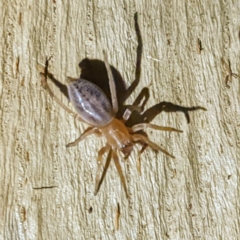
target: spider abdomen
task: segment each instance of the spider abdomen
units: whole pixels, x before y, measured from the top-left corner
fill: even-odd
[[[84,121],[90,125],[98,127],[102,127],[106,125],[110,122],[113,117],[113,112],[111,103],[101,89],[96,85],[86,80],[80,78],[70,82],[68,86],[68,93],[70,100],[77,112]]]

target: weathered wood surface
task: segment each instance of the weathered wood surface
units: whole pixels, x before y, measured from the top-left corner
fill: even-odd
[[[226,87],[225,79],[228,73],[221,60],[230,61],[233,73],[240,75],[239,0],[229,1],[147,1],[143,2],[137,1],[129,3],[125,1],[55,1],[41,0],[39,1],[4,1],[0,2],[1,16],[1,47],[0,62],[1,66],[0,97],[1,101],[0,176],[0,239],[8,240],[13,239],[238,239],[240,235],[239,230],[239,176],[240,142],[239,79],[234,78],[228,83],[230,87]],[[129,203],[126,198],[115,168],[112,164],[98,195],[94,196],[94,187],[97,152],[105,141],[92,136],[80,143],[78,147],[66,149],[65,145],[75,139],[88,126],[76,121],[56,104],[42,88],[39,73],[39,65],[44,64],[45,56],[53,56],[50,66],[50,70],[56,78],[64,82],[66,75],[76,77],[80,74],[78,63],[85,58],[103,60],[103,50],[107,50],[109,62],[119,71],[129,87],[134,78],[137,43],[133,17],[136,11],[139,15],[139,23],[143,40],[143,51],[141,80],[136,90],[127,101],[130,105],[144,86],[149,88],[150,97],[147,103],[147,108],[158,102],[167,101],[186,106],[200,105],[208,108],[207,112],[199,111],[190,113],[191,123],[187,124],[183,113],[162,113],[153,120],[155,124],[175,127],[183,130],[183,134],[148,131],[150,138],[176,156],[176,160],[148,149],[141,155],[141,176],[137,167],[137,149],[132,154],[128,161],[124,164],[130,195]],[[120,207],[119,230],[116,230],[116,211],[118,202]],[[58,97],[68,104],[63,95],[51,85]],[[198,47],[198,39],[202,41],[202,52]],[[48,187],[40,189],[33,188]]]

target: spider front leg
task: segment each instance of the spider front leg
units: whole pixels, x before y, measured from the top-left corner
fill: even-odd
[[[128,199],[128,194],[126,182],[124,177],[123,173],[116,151],[112,150],[112,148],[108,145],[99,150],[98,155],[98,163],[96,177],[95,186],[95,190],[94,194],[96,195],[98,192],[103,181],[110,163],[111,159],[112,158],[113,158],[115,165],[120,177],[120,179],[123,185],[126,196]],[[108,151],[109,151],[104,168],[104,169],[101,175],[101,172],[103,163],[102,162],[102,156]]]
[[[158,130],[174,132],[184,132],[181,130],[170,127],[159,126],[154,124],[146,123],[140,123],[142,124],[137,124],[130,128],[128,128],[129,132],[132,133],[137,132],[143,130],[147,129],[145,128],[150,128]],[[141,138],[142,148],[139,152],[139,156],[143,153],[147,146],[149,146],[153,148],[154,149],[159,150],[163,152],[169,156],[174,157],[165,150],[160,147],[154,143],[152,142],[146,137],[140,134],[135,134],[133,138],[136,140]]]
[[[173,132],[171,131],[178,132],[182,132],[184,131],[175,128],[169,127],[159,126],[154,124],[146,123],[142,123],[134,125],[131,129],[134,133],[135,132],[142,130],[146,130],[144,129],[149,128],[155,129],[157,130],[168,131]]]
[[[95,184],[95,188],[94,195],[96,195],[97,194],[99,190],[103,180],[106,174],[107,170],[109,166],[112,155],[112,150],[110,146],[108,145],[99,150],[98,154],[97,163],[98,164],[97,167],[96,177]],[[101,175],[102,166],[103,166],[102,160],[102,156],[108,151],[109,151],[108,154],[106,161],[106,163],[103,171]]]
[[[140,134],[136,134],[132,135],[132,137],[135,142],[139,142],[139,141],[144,144],[146,144],[152,148],[152,149],[163,152],[165,154],[173,158],[175,158],[175,157],[162,148],[156,144],[150,141],[147,137]]]
[[[118,157],[116,152],[114,150],[113,152],[113,159],[118,172],[122,183],[123,185],[126,196],[128,199],[128,193],[126,183],[125,178],[122,171],[121,165],[120,165]]]

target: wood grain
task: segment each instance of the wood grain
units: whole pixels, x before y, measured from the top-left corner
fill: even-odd
[[[59,1],[54,0],[20,1],[13,0],[0,3],[1,17],[0,73],[1,127],[0,152],[0,239],[184,239],[237,239],[239,235],[239,176],[240,142],[239,79],[234,77],[227,88],[225,82],[226,74],[220,60],[231,61],[231,71],[240,76],[239,60],[240,44],[238,34],[240,5],[238,0],[210,2],[206,0],[202,1],[133,1],[129,3],[121,0]],[[42,87],[39,71],[46,58],[52,56],[49,70],[64,84],[66,76],[77,77],[81,73],[78,64],[84,58],[103,60],[103,49],[107,52],[109,63],[119,71],[128,86],[134,81],[137,42],[133,16],[138,11],[139,24],[143,40],[143,50],[141,80],[136,90],[126,102],[130,105],[144,86],[149,88],[150,96],[146,108],[162,101],[166,101],[185,106],[202,106],[207,108],[208,112],[198,111],[190,113],[191,121],[188,125],[183,113],[161,113],[152,123],[182,129],[183,133],[171,133],[148,131],[149,137],[176,157],[172,159],[159,152],[155,152],[148,148],[141,156],[141,172],[139,168],[137,147],[128,160],[122,164],[127,178],[130,200],[127,200],[115,167],[111,164],[98,195],[94,196],[97,151],[103,146],[104,140],[93,136],[80,143],[78,147],[66,149],[66,144],[77,138],[88,126],[80,123],[62,110],[47,94]],[[54,93],[68,105],[68,102],[61,92],[51,84]],[[115,226],[118,203],[121,210],[117,231]],[[201,43],[201,51],[199,51],[199,39]]]

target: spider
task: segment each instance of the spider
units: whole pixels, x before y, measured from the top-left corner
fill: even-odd
[[[105,53],[104,54],[104,61],[108,76],[111,95],[111,103],[109,100],[101,89],[93,83],[80,78],[78,79],[67,77],[68,87],[68,96],[77,113],[74,112],[64,104],[54,95],[47,82],[49,58],[46,61],[45,73],[41,73],[42,77],[42,85],[61,107],[65,109],[69,113],[76,117],[79,121],[84,122],[90,125],[74,142],[67,144],[67,147],[75,146],[89,135],[94,134],[105,137],[107,144],[98,151],[96,180],[95,183],[95,195],[97,194],[111,159],[113,159],[125,191],[126,196],[128,197],[127,185],[119,162],[119,152],[123,154],[124,159],[127,159],[136,143],[142,144],[144,150],[146,146],[148,146],[155,150],[162,152],[170,157],[174,158],[174,156],[150,140],[143,131],[147,128],[154,128],[152,129],[174,132],[183,132],[176,128],[160,126],[148,123],[140,123],[128,128],[125,123],[130,117],[132,112],[136,111],[140,112],[142,109],[138,106],[129,106],[125,111],[121,120],[117,119],[115,116],[118,111],[118,103],[113,75]],[[102,157],[107,151],[108,153],[105,169],[101,175],[102,164],[103,165]],[[200,109],[202,107],[197,107],[194,110]]]
[[[107,73],[109,83],[111,98],[111,102],[101,88],[89,81],[81,78],[76,79],[67,77],[68,87],[67,85],[68,96],[77,113],[77,114],[69,108],[56,97],[50,88],[47,81],[47,77],[54,78],[48,71],[48,67],[50,58],[46,60],[44,73],[41,73],[43,86],[59,105],[72,115],[79,121],[87,123],[90,127],[85,130],[74,142],[68,144],[67,147],[75,146],[81,141],[91,134],[95,134],[99,136],[103,136],[106,140],[107,144],[98,151],[96,177],[94,194],[96,195],[104,178],[111,160],[113,160],[119,175],[127,198],[128,198],[128,193],[125,179],[119,160],[119,155],[122,154],[124,159],[127,159],[136,143],[142,145],[141,154],[147,146],[148,146],[155,150],[162,152],[170,157],[174,158],[174,156],[150,140],[144,130],[147,128],[172,132],[183,132],[176,128],[160,126],[146,122],[136,124],[132,126],[127,126],[126,123],[133,112],[141,113],[143,109],[138,105],[131,105],[126,108],[121,119],[116,118],[119,108],[115,84],[112,71],[108,62],[106,53],[104,51],[104,62]],[[188,111],[194,111],[199,109],[206,110],[205,108],[199,107],[194,107],[188,108],[182,107],[169,103],[162,102],[160,105],[166,111],[183,111],[189,123]],[[103,166],[103,155],[108,152],[105,166],[103,172],[101,173]],[[137,75],[136,79],[140,77],[140,70],[136,70]],[[137,32],[139,41],[141,44],[141,39],[140,32]],[[137,67],[140,68],[140,59],[137,63]],[[136,31],[139,31],[137,23],[136,26]],[[141,49],[137,52],[141,55]],[[157,109],[151,109],[155,111]]]

